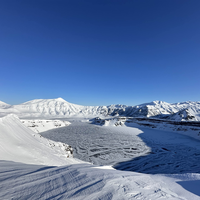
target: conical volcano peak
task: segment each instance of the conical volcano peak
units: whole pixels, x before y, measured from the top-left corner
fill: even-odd
[[[54,99],[60,101],[65,101],[63,98],[59,97],[59,98]]]

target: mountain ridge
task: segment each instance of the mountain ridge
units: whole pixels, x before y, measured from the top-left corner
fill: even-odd
[[[0,105],[5,105],[1,107],[0,113],[17,113],[19,117],[63,117],[86,117],[88,118],[100,116],[106,117],[109,116],[116,116],[139,117],[147,117],[164,118],[168,120],[187,121],[200,121],[200,102],[195,102],[189,101],[185,102],[173,103],[172,104],[162,101],[158,101],[158,100],[134,106],[121,105],[121,104],[105,106],[86,106],[70,103],[60,97],[55,99],[36,99],[29,101],[16,105],[10,105],[0,101]]]

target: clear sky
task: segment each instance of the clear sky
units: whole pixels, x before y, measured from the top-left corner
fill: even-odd
[[[0,6],[0,100],[10,104],[16,104],[35,99],[42,99],[62,97],[69,102],[84,105],[103,105],[118,104],[135,105],[156,100],[160,100],[172,103],[186,101],[200,101],[200,0],[16,0],[1,0]]]

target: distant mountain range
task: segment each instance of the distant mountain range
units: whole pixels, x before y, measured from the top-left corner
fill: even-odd
[[[42,117],[49,118],[60,117],[86,117],[88,118],[100,116],[103,117],[117,116],[138,117],[143,117],[165,119],[169,120],[184,121],[200,121],[200,102],[193,102],[189,101],[180,103],[175,103],[171,104],[166,102],[160,101],[155,101],[135,106],[118,105],[100,106],[83,106],[70,103],[61,98],[55,99],[38,99],[30,101],[17,105],[10,105],[0,101],[0,116],[5,116],[6,114],[13,113],[17,114],[21,118],[33,118]]]

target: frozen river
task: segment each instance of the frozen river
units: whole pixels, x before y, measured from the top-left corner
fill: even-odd
[[[146,173],[185,173],[189,172],[196,173],[200,173],[200,142],[187,136],[176,133],[145,128],[135,127],[122,127],[100,126],[80,121],[82,120],[71,120],[71,125],[66,127],[51,130],[41,133],[41,135],[52,140],[63,142],[72,146],[74,150],[74,157],[98,165],[114,165],[116,169],[135,171]]]

